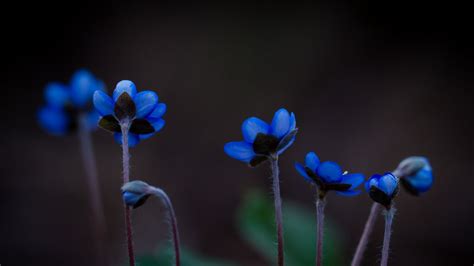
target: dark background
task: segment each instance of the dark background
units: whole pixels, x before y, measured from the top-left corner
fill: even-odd
[[[407,155],[429,156],[436,177],[433,189],[418,199],[401,192],[398,198],[390,262],[394,265],[470,265],[474,263],[473,160],[472,88],[474,84],[470,37],[472,30],[467,7],[403,2],[351,4],[341,2],[287,5],[266,3],[258,5],[230,4],[174,4],[128,3],[122,2],[89,4],[82,2],[28,4],[20,2],[3,8],[2,25],[3,60],[1,153],[0,222],[0,265],[88,265],[93,254],[89,205],[77,140],[74,136],[59,138],[48,136],[36,125],[35,112],[41,104],[44,85],[53,80],[67,82],[74,71],[81,67],[88,68],[112,89],[119,80],[132,79],[139,89],[155,89],[168,107],[165,130],[132,150],[132,177],[164,188],[172,198],[177,211],[183,244],[205,255],[219,257],[245,265],[265,265],[264,260],[239,237],[235,223],[235,212],[245,190],[256,187],[270,192],[269,170],[267,166],[251,169],[223,154],[223,145],[228,141],[241,139],[240,124],[248,116],[258,116],[268,121],[280,106],[295,112],[300,130],[297,140],[281,159],[282,201],[291,199],[312,208],[313,194],[291,165],[312,149],[323,159],[337,161],[346,169],[368,175],[391,170]],[[109,230],[107,242],[115,265],[125,262],[125,243],[120,193],[121,149],[106,132],[98,131],[94,139]],[[349,263],[372,203],[366,194],[351,199],[330,195],[326,214],[341,228],[345,243],[341,256]],[[134,214],[136,248],[140,254],[153,251],[166,237],[166,225],[160,222],[162,214],[155,200]],[[366,265],[376,265],[382,241],[382,223],[380,219],[367,253]]]

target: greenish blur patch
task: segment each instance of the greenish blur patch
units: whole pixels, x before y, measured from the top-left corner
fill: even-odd
[[[236,266],[237,264],[232,263],[218,259],[205,257],[187,249],[182,249],[181,256],[181,265],[184,266]],[[137,266],[174,266],[174,253],[172,249],[168,248],[164,248],[155,254],[151,255],[142,255],[137,258]]]
[[[246,194],[243,202],[238,212],[238,224],[242,237],[266,259],[269,263],[276,264],[277,253],[276,232],[274,218],[274,211],[273,202],[268,195],[259,191],[251,191]],[[316,233],[315,229],[316,221],[315,212],[302,207],[295,203],[283,200],[283,218],[285,247],[285,261],[288,266],[302,266],[313,265],[315,262],[316,240],[315,241]],[[337,252],[342,250],[342,243],[341,239],[338,235],[336,229],[330,220],[326,219],[325,224],[324,244],[323,249],[323,261],[325,266],[338,265],[343,265],[343,258]]]

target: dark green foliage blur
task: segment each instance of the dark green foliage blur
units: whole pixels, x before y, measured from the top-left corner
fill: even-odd
[[[252,190],[245,194],[242,202],[237,214],[237,224],[241,237],[272,265],[276,263],[276,250],[277,252],[273,202],[270,195],[257,190]],[[284,230],[285,246],[285,260],[287,265],[292,266],[305,266],[314,264],[316,247],[315,244],[315,235],[316,237],[315,224],[316,218],[313,210],[305,208],[293,202],[283,200],[283,207]],[[330,220],[326,218],[326,230],[324,238],[324,265],[328,266],[335,265],[343,265],[344,260],[338,253],[342,246],[342,242]],[[199,255],[195,252],[184,249],[182,256],[182,266],[233,266],[238,264],[219,259],[211,258]],[[167,266],[173,266],[173,254],[171,248],[166,248],[154,255],[143,256],[138,258],[139,265],[144,266],[158,265]]]
[[[209,258],[196,254],[196,253],[186,249],[182,249],[181,264],[183,266],[235,266],[236,264],[224,261],[219,259]],[[174,266],[174,254],[171,248],[166,248],[161,250],[161,251],[154,255],[147,255],[141,256],[137,258],[137,265],[142,266]]]

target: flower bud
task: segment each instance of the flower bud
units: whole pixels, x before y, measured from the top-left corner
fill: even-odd
[[[401,183],[406,190],[410,193],[417,196],[424,192],[428,191],[431,187],[433,183],[434,178],[432,173],[432,169],[426,157],[413,156],[405,159],[400,163],[396,171],[399,173],[401,179]]]
[[[391,173],[386,173],[383,175],[374,174],[366,183],[366,189],[372,199],[373,200],[389,209],[391,206],[393,198],[397,195],[399,184],[398,186],[399,181],[397,177],[396,177]]]
[[[145,203],[148,198],[151,194],[151,186],[150,186],[146,183],[142,181],[136,180],[137,181],[132,181],[127,183],[123,185],[121,189],[122,191],[122,196],[125,203],[127,205],[134,208],[134,209],[139,207]]]

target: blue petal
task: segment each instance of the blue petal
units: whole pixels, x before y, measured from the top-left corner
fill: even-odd
[[[365,188],[368,193],[370,191],[370,186],[374,186],[378,187],[379,180],[382,176],[378,174],[373,174],[365,184]]]
[[[243,141],[239,142],[230,142],[225,145],[224,150],[227,155],[235,159],[246,162],[250,162],[250,161],[256,154],[254,153],[252,145]]]
[[[292,111],[290,118],[290,127],[289,131],[291,132],[292,130],[296,129],[296,119],[294,114]]]
[[[98,90],[94,92],[93,98],[93,102],[96,109],[102,116],[109,115],[114,113],[114,103],[112,99],[105,93],[102,91]]]
[[[316,172],[316,170],[320,163],[320,160],[317,155],[313,152],[310,152],[306,155],[305,160],[305,165],[310,168],[313,172]]]
[[[165,124],[165,120],[163,119],[159,119],[159,120],[153,123],[152,124],[153,128],[154,126],[155,132],[159,132],[164,126]]]
[[[55,82],[47,85],[44,94],[45,99],[48,105],[53,106],[57,108],[61,108],[65,106],[70,99],[70,97],[68,89],[65,85]]]
[[[141,140],[145,140],[150,138],[156,134],[158,132],[155,132],[147,134],[142,134],[138,135],[139,139]]]
[[[300,175],[303,176],[306,181],[310,183],[314,183],[313,179],[310,178],[307,174],[305,170],[303,165],[297,162],[295,164],[295,168]]]
[[[93,130],[97,129],[98,123],[100,119],[100,115],[99,113],[95,111],[90,111],[86,116],[87,121],[87,126],[88,130]]]
[[[135,95],[134,101],[136,106],[136,117],[139,118],[143,118],[147,116],[154,110],[157,105],[158,101],[158,96],[155,92],[151,91],[143,91]]]
[[[282,138],[284,136],[289,132],[290,126],[290,115],[288,111],[286,109],[282,108],[277,111],[274,116],[271,124],[272,134],[273,135],[278,138]]]
[[[128,145],[129,147],[133,147],[137,145],[140,141],[140,139],[137,134],[129,133],[128,136]],[[121,145],[122,145],[122,134],[120,133],[114,133],[114,137],[115,141]]]
[[[378,185],[379,189],[380,189],[388,195],[391,196],[398,185],[398,181],[396,177],[389,173],[384,175],[379,179],[379,183]]]
[[[270,128],[268,124],[262,120],[258,118],[254,117],[253,117],[246,119],[243,123],[241,128],[242,130],[243,136],[245,141],[249,143],[253,143],[255,140],[256,136],[260,133],[264,134],[268,134],[270,130]]]
[[[125,203],[129,206],[134,206],[143,196],[143,194],[128,192],[130,191],[126,191],[122,193],[122,196]]]
[[[162,103],[158,103],[153,111],[150,113],[146,119],[150,121],[151,122],[153,122],[159,119],[163,116],[166,111],[167,107],[166,104]]]
[[[286,146],[282,148],[277,151],[277,154],[280,155],[293,144],[296,138],[296,136],[294,136]]]
[[[356,188],[361,184],[364,182],[364,177],[362,174],[356,173],[352,173],[354,174],[346,174],[342,176],[342,178],[341,183],[346,184],[351,184],[350,190],[351,188],[351,190]]]
[[[433,176],[432,172],[430,165],[426,166],[416,173],[416,175],[410,176],[405,178],[411,185],[414,188],[420,193],[428,191],[432,186],[433,182]]]
[[[336,193],[343,196],[350,197],[355,196],[361,193],[361,191],[359,190],[349,190],[347,191],[336,191]]]
[[[129,94],[129,97],[130,95],[132,99],[134,98],[137,92],[135,84],[131,81],[127,80],[123,80],[119,82],[118,82],[114,91],[113,92],[113,97],[114,103],[119,98],[121,94],[125,92]]]
[[[339,182],[342,178],[342,170],[338,164],[334,162],[328,161],[321,163],[317,169],[317,173],[325,182],[332,183]]]
[[[85,70],[80,70],[75,72],[71,80],[71,99],[74,104],[78,107],[85,107],[92,99],[93,93],[97,90],[103,89],[103,83],[95,79],[95,78],[89,71]]]
[[[63,135],[67,133],[69,128],[70,119],[68,115],[62,110],[54,108],[48,107],[42,107],[38,112],[38,121],[44,130],[45,130],[51,134],[56,135]]]

